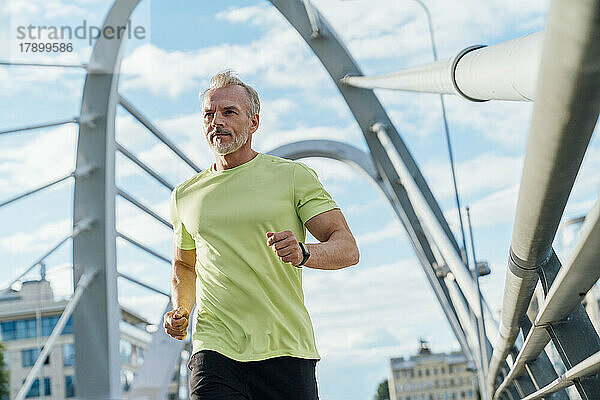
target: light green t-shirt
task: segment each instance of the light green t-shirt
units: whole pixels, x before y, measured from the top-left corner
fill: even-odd
[[[196,249],[196,271],[198,277],[196,295],[198,319],[193,336],[193,351],[212,350],[239,361],[255,361],[281,356],[319,359],[312,324],[304,302],[302,286],[302,269],[281,261],[272,248],[266,245],[266,233],[291,230],[299,241],[305,241],[305,222],[318,214],[338,207],[329,194],[322,186],[313,170],[301,163],[259,153],[251,160],[237,167],[217,172],[213,166],[176,187],[171,198],[171,216],[174,232],[174,243],[183,250]]]

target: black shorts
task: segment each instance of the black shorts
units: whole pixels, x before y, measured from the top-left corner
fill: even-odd
[[[188,364],[190,372],[189,380],[190,392],[190,400],[318,400],[318,393],[315,372],[317,360],[291,357],[278,357],[260,361],[241,362],[233,360],[214,351],[204,350],[192,355]]]

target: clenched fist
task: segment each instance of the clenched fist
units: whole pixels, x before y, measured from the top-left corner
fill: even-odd
[[[279,258],[286,263],[290,263],[295,266],[297,266],[303,261],[303,254],[298,241],[292,231],[288,230],[274,233],[272,232],[266,232],[267,242],[267,246],[272,246]]]
[[[179,307],[168,312],[164,316],[164,328],[167,334],[172,337],[179,340],[184,340],[187,334],[187,328],[189,324],[189,311],[183,307]]]

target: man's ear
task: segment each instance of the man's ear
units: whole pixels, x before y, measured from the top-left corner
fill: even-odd
[[[260,120],[259,114],[255,114],[253,115],[252,115],[250,123],[250,132],[251,134],[255,132],[258,129]]]

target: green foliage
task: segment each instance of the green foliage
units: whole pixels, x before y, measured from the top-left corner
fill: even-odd
[[[9,394],[9,373],[4,357],[5,347],[1,342],[0,344],[0,399],[8,398]]]
[[[388,381],[387,379],[379,383],[377,390],[377,392],[374,398],[374,400],[390,400],[389,389],[388,385]]]

